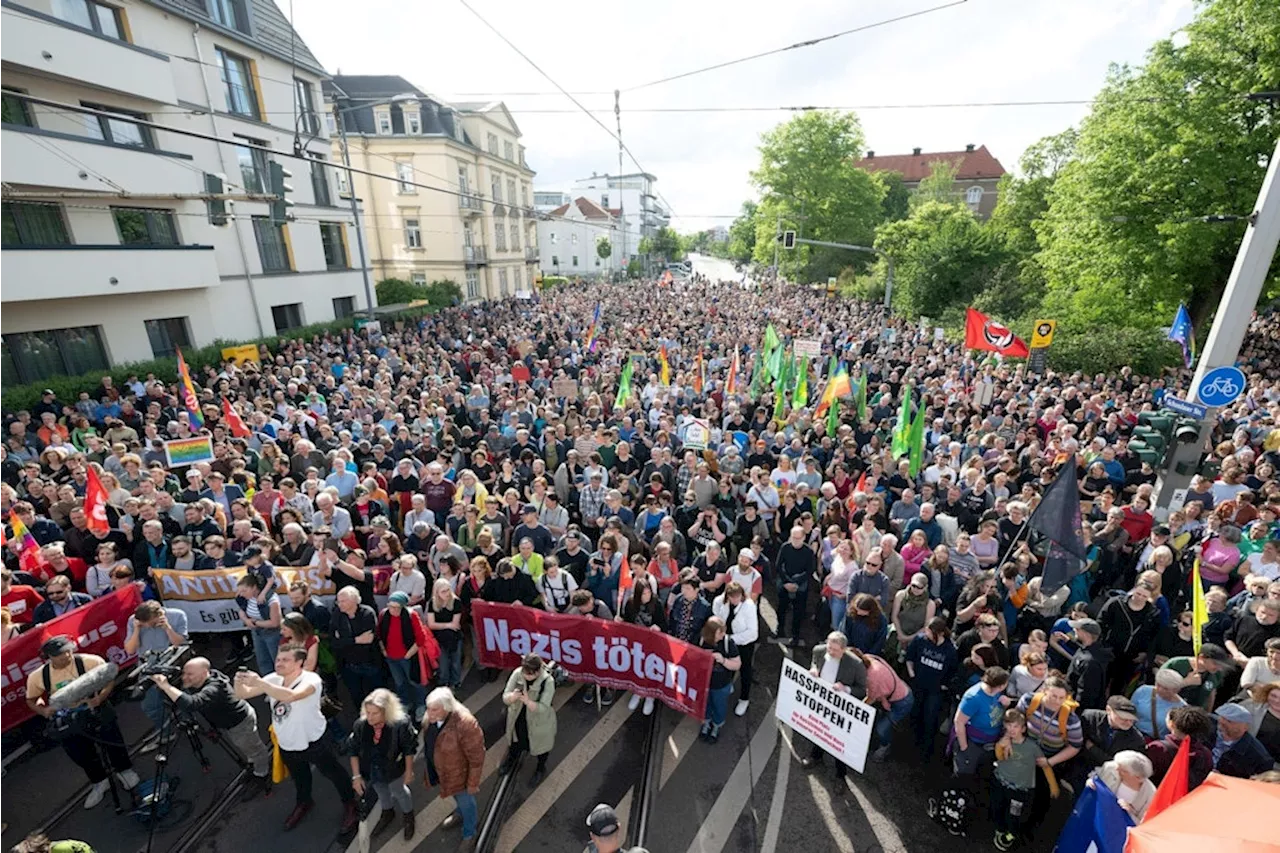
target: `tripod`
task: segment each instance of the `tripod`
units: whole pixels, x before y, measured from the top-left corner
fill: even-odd
[[[211,726],[203,727],[191,713],[181,713],[171,702],[167,704],[165,724],[161,728],[161,732],[175,732],[167,742],[163,742],[155,757],[155,771],[153,777],[139,785],[139,803],[133,812],[134,817],[148,825],[146,853],[151,853],[156,831],[162,820],[170,817],[176,804],[184,807],[169,823],[174,825],[188,817],[194,805],[190,800],[178,801],[173,796],[181,780],[170,773],[169,762],[181,735],[196,757],[204,774],[210,771],[211,763],[204,748],[202,736],[220,747],[238,768],[239,772],[231,784],[238,784],[247,771],[247,765],[243,757],[234,746],[221,737],[217,729]]]

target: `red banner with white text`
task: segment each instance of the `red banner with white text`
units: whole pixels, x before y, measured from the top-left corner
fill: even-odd
[[[0,704],[0,729],[7,730],[33,716],[25,701],[27,676],[43,665],[39,649],[48,638],[63,634],[76,640],[77,652],[97,655],[122,667],[132,662],[136,656],[127,654],[124,649],[128,620],[142,600],[139,587],[132,585],[113,592],[28,631],[4,645],[0,682],[4,692]]]
[[[530,652],[558,663],[577,680],[658,699],[672,708],[701,720],[705,712],[706,695],[714,663],[711,652],[666,635],[630,624],[587,617],[550,613],[540,609],[479,601],[471,602],[479,660],[484,665],[514,670]]]

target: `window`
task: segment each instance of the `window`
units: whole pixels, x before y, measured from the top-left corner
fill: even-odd
[[[283,223],[272,223],[268,217],[254,216],[252,220],[263,272],[267,273],[292,271],[287,234]]]
[[[114,39],[123,40],[118,10],[114,7],[88,0],[53,0],[52,9],[54,15],[64,21]]]
[[[550,240],[549,241],[551,245],[557,245],[557,236],[556,232],[550,232],[549,236]]]
[[[426,274],[421,272],[413,272],[411,275],[411,283],[417,286],[425,286],[427,282]]]
[[[578,241],[578,235],[575,231],[575,233],[571,233],[571,245],[577,245]]]
[[[479,296],[478,279],[478,273],[474,270],[468,270],[465,275],[466,287],[466,295],[468,299],[475,299]]]
[[[514,282],[514,288],[516,292],[520,291],[523,287],[523,281],[522,270],[520,267],[516,267],[513,272]]]
[[[345,169],[337,170],[336,178],[339,195],[343,197],[349,197],[351,193],[350,186],[348,178],[348,174]]]
[[[412,135],[417,135],[421,133],[421,118],[420,111],[416,108],[408,108],[403,110],[404,117],[405,121],[406,133]]]
[[[418,249],[422,248],[422,239],[419,221],[417,218],[406,218],[404,221],[404,232],[406,248],[413,249]]]
[[[3,202],[3,246],[27,246],[69,245],[70,241],[60,206],[46,203]]]
[[[504,149],[504,159],[510,162],[515,162],[515,151],[513,143],[509,141],[504,141],[503,145]]]
[[[301,307],[301,302],[272,306],[273,321],[278,335],[290,330],[302,327],[303,323]]]
[[[525,208],[529,208],[529,188],[527,184],[521,184],[521,194],[522,204]]]
[[[501,295],[504,296],[508,295],[508,274],[506,269],[499,270],[499,290]]]
[[[579,255],[572,255],[572,266],[576,268],[579,264]]]
[[[316,154],[311,162],[311,179],[313,187],[314,203],[320,206],[330,206],[332,201],[327,174],[328,170],[324,156]]]
[[[111,208],[122,245],[175,246],[179,244],[173,212],[168,210],[125,207]]]
[[[555,267],[559,267],[559,261],[558,256],[554,255],[552,257],[552,265]]]
[[[474,247],[474,233],[470,225],[464,225],[463,242],[464,247]]]
[[[338,131],[337,122],[337,117],[331,112],[325,113],[325,122],[327,131],[330,136],[337,135]]]
[[[515,205],[517,201],[516,186],[515,180],[507,179],[506,184],[506,197],[508,204]]]
[[[266,193],[269,182],[269,169],[266,151],[246,145],[236,145],[236,153],[241,175],[241,184],[245,192],[254,193]],[[236,137],[251,145],[266,147],[266,143],[262,141],[240,137]]]
[[[215,56],[224,90],[226,108],[229,113],[259,119],[260,115],[251,61],[227,52],[220,48],[215,48]]]
[[[345,241],[344,228],[341,223],[320,222],[319,226],[327,270],[346,269],[350,267]]]
[[[980,204],[984,192],[982,187],[978,186],[974,186],[969,188],[966,192],[966,202],[970,205],[975,206]]]
[[[495,223],[494,235],[495,233],[495,250],[504,252],[507,250],[506,229],[504,223],[500,220]]]
[[[396,162],[396,173],[398,182],[397,191],[401,194],[416,194],[416,189],[414,183],[414,169],[411,163],[403,162]]]
[[[600,206],[607,210],[609,206],[609,194],[604,192],[601,196]]]
[[[513,222],[508,225],[510,236],[510,244],[512,251],[519,251],[521,247],[520,242],[519,227],[517,223]]]
[[[469,180],[467,166],[462,163],[458,163],[457,170],[458,179],[457,181],[460,192],[465,194],[469,192]]]
[[[190,347],[191,344],[186,317],[173,318],[143,321],[154,357],[159,358],[171,357],[177,347]]]
[[[311,84],[304,80],[295,78],[295,101],[302,130],[313,136],[318,135],[320,126],[319,117],[316,111],[312,88]]]
[[[151,129],[128,120],[129,118],[147,120],[145,115],[112,107],[82,102],[81,105],[89,109],[112,113],[122,118],[84,114],[86,130],[89,137],[120,145],[144,148],[154,148]]]
[[[393,133],[391,113],[388,108],[380,110],[375,110],[376,131],[378,135],[390,135]]]
[[[244,33],[249,33],[248,16],[243,0],[209,0],[209,14],[213,21],[227,28]]]
[[[500,204],[503,202],[502,188],[502,183],[500,175],[494,174],[491,179],[491,190],[494,202]]]
[[[487,133],[487,150],[491,155],[498,156],[499,152],[499,141],[497,136],[492,133]]]
[[[337,297],[332,299],[334,314],[335,319],[342,319],[355,316],[355,298],[351,296]]]
[[[23,100],[18,92],[6,89],[3,93],[2,100],[2,115],[0,119],[4,124],[17,125],[31,127],[35,126],[27,101]]]
[[[77,376],[88,372],[106,370],[109,366],[99,327],[78,327],[53,330],[3,335],[3,381],[6,386],[38,381],[57,376]]]

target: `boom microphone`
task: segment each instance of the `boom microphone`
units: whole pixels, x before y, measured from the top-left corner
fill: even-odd
[[[88,671],[81,675],[53,694],[48,704],[55,709],[62,710],[71,709],[83,705],[114,682],[119,672],[118,664],[108,661],[104,665]]]

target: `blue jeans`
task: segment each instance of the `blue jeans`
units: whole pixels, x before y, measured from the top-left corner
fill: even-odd
[[[454,795],[456,809],[462,820],[462,839],[469,839],[476,835],[478,820],[478,810],[476,800],[473,794],[462,790]]]
[[[253,628],[251,632],[256,661],[260,674],[265,676],[274,672],[274,664],[280,643],[281,634],[278,628]]]
[[[364,700],[372,691],[380,687],[384,686],[381,667],[377,664],[347,664],[341,665],[340,674],[352,702],[351,706],[359,715]]]
[[[724,687],[708,690],[705,722],[709,722],[718,727],[724,724],[727,717],[728,703],[732,690],[732,683]]]
[[[829,598],[829,603],[831,614],[831,622],[832,630],[842,630],[848,605],[848,599],[837,597],[833,595]]]
[[[143,694],[142,709],[157,730],[164,734],[167,715],[167,703],[165,695],[156,687],[152,686]]]
[[[395,689],[408,714],[412,714],[414,710],[425,703],[425,690],[422,685],[416,683],[412,678],[413,669],[419,666],[418,659],[416,655],[411,658],[403,659],[387,659],[387,663],[391,673]]]
[[[441,646],[441,652],[439,660],[439,668],[437,674],[437,683],[441,686],[447,686],[456,689],[462,684],[462,642],[457,642],[451,649]]]
[[[890,743],[893,725],[909,715],[913,704],[913,695],[909,692],[901,699],[890,703],[890,709],[887,713],[877,707],[876,719],[874,729],[880,745],[884,746]]]

